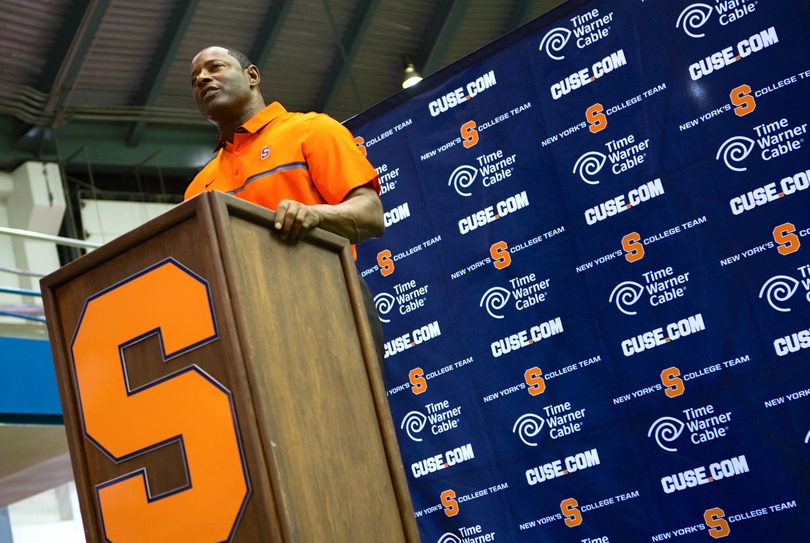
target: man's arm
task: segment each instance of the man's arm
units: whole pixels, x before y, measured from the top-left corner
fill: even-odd
[[[284,200],[280,202],[276,211],[275,229],[279,231],[281,239],[300,241],[311,228],[319,227],[348,238],[354,245],[370,238],[382,236],[385,230],[382,204],[374,189],[367,185],[352,189],[340,203],[335,205],[323,204],[308,206],[294,200]]]

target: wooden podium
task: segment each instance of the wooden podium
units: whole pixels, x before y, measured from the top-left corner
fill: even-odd
[[[208,191],[46,277],[41,282],[72,461],[88,541],[120,543],[207,543],[230,542],[368,543],[419,542],[419,537],[350,247],[346,239],[318,229],[297,245],[283,242],[272,232],[273,212],[222,194]]]

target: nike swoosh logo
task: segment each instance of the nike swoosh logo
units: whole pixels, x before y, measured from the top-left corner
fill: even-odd
[[[217,179],[215,179],[211,181],[206,184],[205,183],[205,188],[207,188]]]

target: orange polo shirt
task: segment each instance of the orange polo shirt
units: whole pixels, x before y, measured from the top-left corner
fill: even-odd
[[[376,171],[357,147],[351,133],[338,122],[325,114],[288,112],[277,102],[273,102],[236,129],[233,143],[220,139],[215,151],[218,155],[200,171],[185,192],[185,200],[207,190],[219,190],[276,211],[280,200],[291,199],[307,205],[340,203],[352,189],[371,183],[376,191],[380,190]]]

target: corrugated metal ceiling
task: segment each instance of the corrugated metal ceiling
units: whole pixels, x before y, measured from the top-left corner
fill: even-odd
[[[129,124],[128,145],[136,148],[145,127],[204,125],[191,97],[188,79],[190,60],[202,48],[215,44],[240,49],[259,63],[265,99],[281,101],[289,110],[323,110],[342,121],[399,91],[405,56],[415,62],[419,71],[431,73],[484,45],[504,33],[563,2],[560,0],[242,0],[233,3],[216,0],[0,0],[0,116],[17,118],[17,130],[8,136],[11,148],[26,126],[54,128],[77,122]]]

